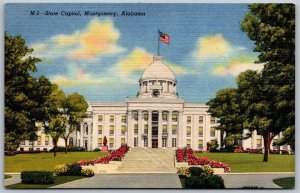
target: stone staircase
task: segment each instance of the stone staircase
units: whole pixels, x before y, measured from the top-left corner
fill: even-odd
[[[114,172],[119,173],[176,173],[177,170],[175,169],[174,164],[174,158],[175,150],[171,148],[162,149],[156,148],[151,148],[153,149],[147,148],[131,148],[126,154],[123,160],[121,166]]]

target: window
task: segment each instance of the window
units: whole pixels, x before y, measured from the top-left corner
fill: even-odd
[[[216,122],[216,121],[215,117],[211,117],[211,124],[215,124]]]
[[[203,148],[203,140],[200,140],[199,138],[198,143],[198,149],[202,150]]]
[[[102,134],[103,130],[103,126],[102,125],[98,125],[98,134]]]
[[[189,125],[187,128],[187,137],[190,137],[191,135],[191,127]]]
[[[191,122],[191,116],[187,116],[187,123],[190,124]]]
[[[199,126],[198,130],[199,128],[198,135],[199,137],[203,137],[203,128],[204,127],[200,126]]]
[[[164,121],[168,121],[168,113],[167,112],[163,112],[162,117],[163,122]]]
[[[22,140],[20,143],[20,145],[25,145],[25,140]]]
[[[101,122],[103,121],[103,115],[98,115],[98,121]]]
[[[110,115],[110,122],[113,123],[114,121],[114,117],[115,119],[114,115]]]
[[[172,125],[172,134],[177,134],[177,125]]]
[[[73,143],[73,138],[71,136],[69,139],[69,145],[71,146],[75,145]]]
[[[144,134],[148,134],[148,124],[145,124],[144,127]]]
[[[175,122],[178,120],[178,114],[176,113],[172,113],[172,121]]]
[[[103,144],[102,138],[98,138],[98,147],[102,147],[102,143]]]
[[[187,139],[186,142],[186,147],[191,147],[191,139]]]
[[[135,111],[133,114],[133,116],[134,120],[138,121],[138,112]]]
[[[257,139],[256,142],[257,148],[261,148],[262,141],[260,140],[262,139]]]
[[[210,132],[210,137],[215,137],[215,127],[211,127]]]
[[[172,138],[172,147],[177,147],[177,139],[176,138]]]
[[[48,151],[48,149],[47,148],[43,148],[43,151]]]
[[[33,145],[33,141],[29,141],[29,145]]]
[[[199,124],[203,124],[203,116],[199,116]]]
[[[110,125],[110,135],[114,135],[114,125]]]
[[[134,124],[134,134],[137,135],[138,133],[138,124]]]
[[[41,145],[41,136],[38,136],[37,139],[37,145]]]
[[[38,151],[40,151],[40,148],[35,149]]]
[[[126,123],[127,118],[126,115],[122,115],[121,120],[122,123]]]
[[[112,148],[114,147],[114,138],[110,138],[109,141],[109,147]]]
[[[147,121],[148,121],[148,115],[149,117],[148,112],[145,112],[144,115],[144,120]]]
[[[126,131],[126,127],[127,126],[123,125],[121,127],[121,135],[125,135]]]
[[[167,139],[168,138],[164,137],[162,139],[162,147],[167,147]]]
[[[20,151],[24,151],[24,148],[20,148]]]
[[[167,125],[163,125],[162,132],[163,135],[167,135],[168,134]]]
[[[121,145],[125,145],[126,143],[125,138],[121,138]]]
[[[85,134],[88,135],[88,124],[86,123],[84,123]]]
[[[134,137],[134,147],[137,147],[138,145],[138,138],[136,137]]]
[[[45,136],[45,145],[49,145],[49,136]]]
[[[144,139],[144,147],[148,147],[148,138],[146,136]]]

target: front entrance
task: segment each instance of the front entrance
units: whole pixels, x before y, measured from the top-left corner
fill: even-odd
[[[152,139],[152,148],[158,148],[158,139]]]

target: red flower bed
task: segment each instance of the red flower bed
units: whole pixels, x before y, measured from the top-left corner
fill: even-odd
[[[92,161],[82,161],[76,162],[81,165],[86,165],[103,164],[108,164],[110,160],[111,161],[121,161],[125,154],[129,149],[130,148],[126,145],[122,146],[118,149],[111,152],[111,153],[104,157],[100,157]]]
[[[236,153],[244,153],[245,152],[243,148],[244,147],[238,147],[233,151]]]
[[[251,153],[262,153],[262,149],[252,149],[248,148],[247,147],[246,152]]]
[[[183,149],[177,149],[176,152],[176,158],[178,162],[183,162],[185,159],[188,163],[188,165],[199,165],[203,166],[208,165],[212,167],[213,168],[224,168],[224,172],[230,172],[230,167],[226,164],[225,163],[212,160],[210,160],[206,157],[197,157],[192,153],[194,153],[192,149],[190,148],[187,148]]]

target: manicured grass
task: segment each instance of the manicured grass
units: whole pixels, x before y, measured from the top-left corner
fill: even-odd
[[[288,177],[286,178],[281,178],[273,180],[274,183],[283,188],[288,189],[293,189],[295,186],[295,177]]]
[[[93,160],[99,157],[105,156],[108,153],[104,152],[69,152],[66,154],[63,152],[58,152],[56,157],[54,159],[53,154],[54,153],[48,152],[50,153],[28,154],[18,154],[14,156],[4,156],[5,164],[5,171],[6,173],[11,172],[19,172],[27,170],[42,170],[53,171],[54,167],[59,164],[72,163],[77,162],[83,160]]]
[[[5,175],[5,179],[8,179],[12,177],[13,176],[7,175]]]
[[[6,187],[6,188],[11,189],[32,189],[47,188],[61,184],[76,180],[81,179],[86,177],[82,176],[54,176],[54,183],[52,184],[22,184],[20,183],[7,186]]]
[[[263,154],[243,153],[197,153],[195,154],[199,157],[208,157],[209,159],[223,162],[229,165],[231,169],[231,172],[294,172],[295,170],[295,156],[293,155],[286,155],[270,154],[269,157],[269,161],[267,162],[263,162]]]

